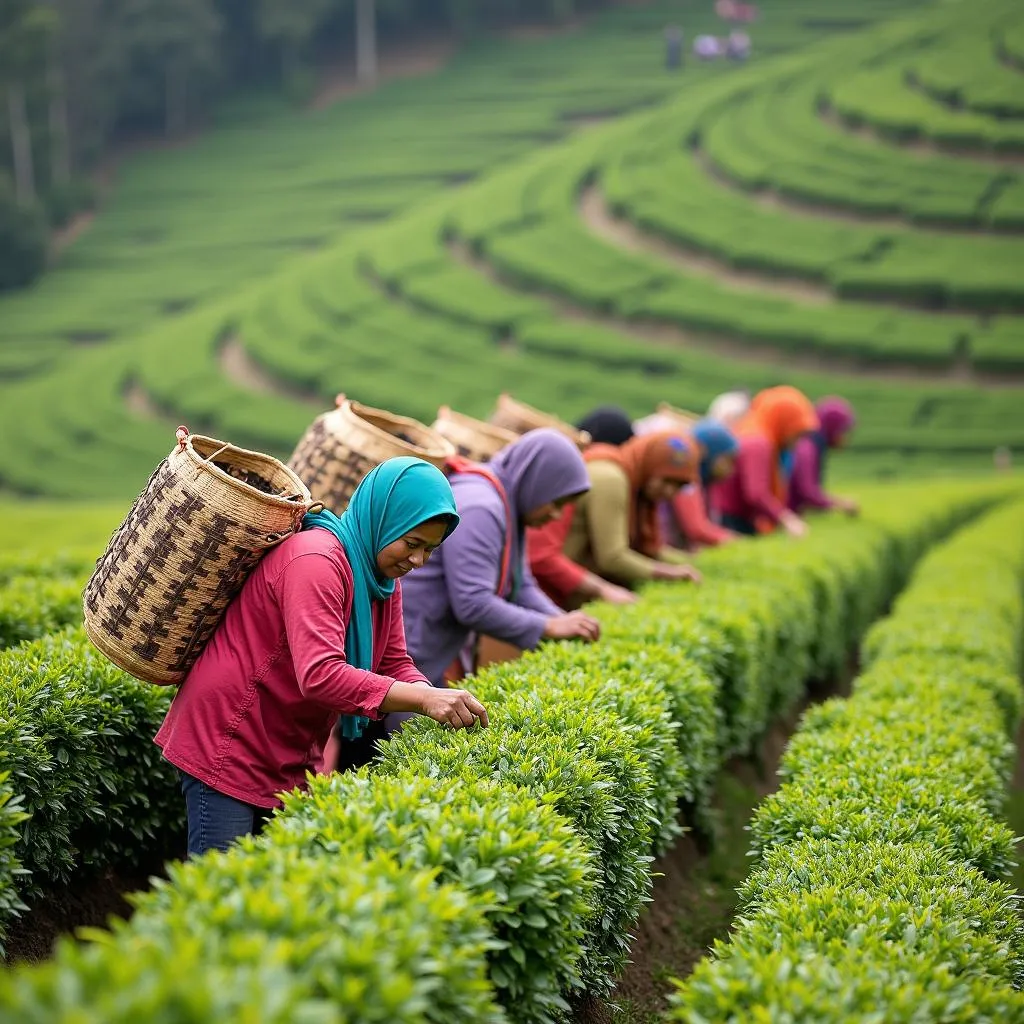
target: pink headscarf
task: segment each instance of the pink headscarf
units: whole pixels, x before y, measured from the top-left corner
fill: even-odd
[[[856,425],[856,417],[853,409],[849,402],[839,397],[829,396],[817,401],[816,408],[820,422],[820,428],[828,447],[834,447],[838,441]]]

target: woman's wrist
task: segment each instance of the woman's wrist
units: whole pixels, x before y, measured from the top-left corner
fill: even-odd
[[[380,704],[380,711],[388,713],[399,712],[423,712],[432,686],[427,682],[408,683],[396,680],[391,685]]]

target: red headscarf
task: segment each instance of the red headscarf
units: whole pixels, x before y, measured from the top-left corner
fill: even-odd
[[[694,438],[672,431],[668,431],[633,437],[620,446],[601,444],[592,445],[583,452],[584,461],[610,461],[621,467],[629,480],[631,493],[629,530],[631,547],[649,557],[656,557],[663,546],[656,504],[648,501],[644,495],[644,487],[650,479],[660,478],[685,484],[698,480],[702,451]]]

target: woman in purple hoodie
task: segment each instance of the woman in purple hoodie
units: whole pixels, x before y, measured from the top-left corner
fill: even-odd
[[[840,397],[827,397],[820,400],[815,406],[820,422],[820,428],[800,438],[794,448],[789,488],[789,507],[796,513],[817,509],[822,510],[837,509],[852,515],[858,514],[859,508],[855,501],[827,494],[823,487],[828,451],[843,447],[856,423],[856,418],[851,404]]]
[[[590,482],[583,459],[572,441],[554,429],[533,430],[498,453],[486,466],[456,462],[450,480],[461,521],[459,528],[420,570],[404,583],[404,615],[408,651],[414,662],[434,686],[445,686],[444,675],[474,636],[487,635],[525,650],[535,648],[543,639],[595,641],[599,636],[598,621],[582,612],[565,613],[544,594],[530,572],[525,555],[525,528],[544,525],[560,515],[563,507],[590,489]]]

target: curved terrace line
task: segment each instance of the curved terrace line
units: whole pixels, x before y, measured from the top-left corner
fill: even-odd
[[[503,287],[538,295],[551,303],[552,311],[561,318],[616,331],[628,339],[658,346],[696,351],[742,362],[756,362],[775,369],[780,365],[806,373],[845,376],[896,383],[901,381],[937,384],[968,385],[995,391],[1024,386],[1024,374],[983,374],[961,360],[955,360],[944,372],[916,364],[895,362],[879,365],[836,353],[782,349],[769,343],[741,340],[731,336],[687,329],[668,321],[651,318],[636,319],[595,311],[568,299],[553,289],[530,285],[504,274],[462,241],[449,241],[449,252],[461,263]],[[415,306],[408,298],[403,296],[403,301]]]

